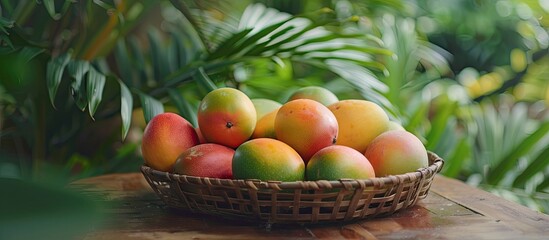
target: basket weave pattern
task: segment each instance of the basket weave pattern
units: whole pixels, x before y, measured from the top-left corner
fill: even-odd
[[[363,180],[349,179],[344,179],[337,181],[309,181],[287,182],[251,180],[235,180],[188,176],[158,171],[146,166],[141,167],[142,172],[148,182],[157,194],[169,207],[230,218],[234,218],[273,223],[290,223],[294,222],[309,223],[356,220],[391,214],[398,210],[413,206],[418,200],[426,197],[434,177],[442,168],[443,160],[434,153],[429,152],[429,167],[405,174]]]

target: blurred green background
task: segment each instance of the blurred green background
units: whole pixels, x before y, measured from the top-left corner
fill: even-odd
[[[445,159],[444,175],[461,180],[541,212],[549,213],[549,64],[549,2],[541,0],[455,0],[451,1],[351,0],[296,1],[288,0],[226,1],[174,0],[170,1],[108,0],[87,1],[53,0],[0,0],[0,177],[60,186],[81,178],[116,172],[135,172],[143,162],[139,150],[141,134],[147,121],[156,114],[165,111],[178,112],[195,125],[195,112],[200,99],[215,87],[226,86],[239,88],[253,98],[266,98],[284,102],[290,93],[301,86],[318,85],[333,91],[340,99],[361,98],[376,102],[388,112],[391,118],[422,139],[427,148]]]

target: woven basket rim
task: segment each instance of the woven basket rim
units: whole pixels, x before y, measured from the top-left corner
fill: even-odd
[[[440,172],[445,161],[434,153],[428,150],[429,166],[418,169],[415,171],[402,174],[366,179],[355,179],[325,180],[318,180],[310,181],[310,180],[286,182],[280,181],[265,181],[257,179],[225,179],[206,177],[201,177],[174,173],[156,170],[146,165],[141,165],[141,171],[145,174],[149,174],[158,178],[199,184],[236,186],[247,187],[253,189],[320,189],[368,187],[389,184],[396,184],[413,181],[420,178],[424,175],[432,174]]]

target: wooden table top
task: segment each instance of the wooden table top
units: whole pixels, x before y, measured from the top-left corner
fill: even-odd
[[[305,224],[275,225],[268,229],[259,224],[253,224],[204,215],[181,212],[168,208],[155,194],[140,173],[106,175],[80,180],[72,184],[73,187],[94,196],[100,196],[101,201],[108,203],[104,210],[107,217],[103,228],[88,234],[84,239],[260,239],[279,239],[283,238],[298,239],[508,239],[549,239],[549,215],[536,212],[518,204],[510,202],[484,191],[469,186],[459,181],[440,176],[436,176],[428,196],[410,208],[402,210],[390,216],[359,221],[334,223],[318,225]]]

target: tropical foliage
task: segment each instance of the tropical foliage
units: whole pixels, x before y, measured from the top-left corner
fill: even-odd
[[[119,171],[134,171],[141,163],[138,146],[143,125],[158,112],[175,111],[196,124],[195,110],[201,97],[216,87],[229,86],[241,89],[250,96],[285,101],[292,89],[308,85],[321,85],[333,91],[341,98],[364,98],[378,103],[408,130],[421,137],[428,148],[447,160],[442,174],[460,179],[541,211],[549,212],[549,123],[547,115],[549,100],[548,74],[545,69],[549,40],[547,17],[549,9],[542,1],[482,1],[462,0],[449,2],[427,0],[409,1],[237,1],[140,1],[136,0],[75,2],[71,1],[2,1],[0,14],[0,174],[35,178],[52,171],[67,179]]]

